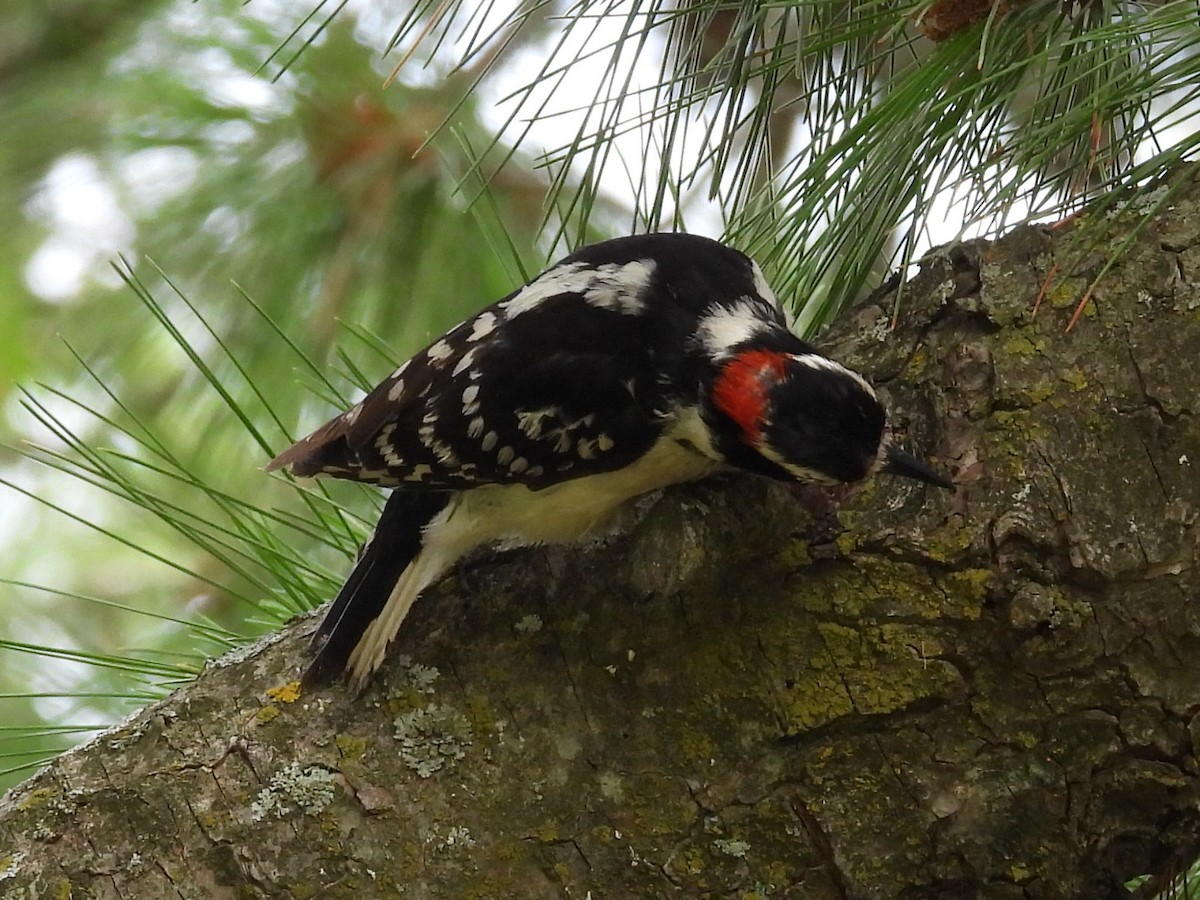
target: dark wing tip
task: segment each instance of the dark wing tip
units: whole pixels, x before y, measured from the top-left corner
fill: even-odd
[[[330,451],[334,449],[337,442],[345,437],[349,425],[344,414],[329,421],[307,436],[296,442],[268,462],[264,468],[265,473],[287,468],[295,475],[302,477],[315,474],[323,470],[330,461]]]
[[[282,453],[273,458],[264,466],[263,471],[268,473],[289,467],[296,457],[296,451],[299,446],[294,444]]]
[[[320,449],[321,444],[313,442],[310,437],[297,442],[269,461],[264,467],[264,472],[271,472],[285,469],[296,475],[310,474],[302,463],[316,451]]]

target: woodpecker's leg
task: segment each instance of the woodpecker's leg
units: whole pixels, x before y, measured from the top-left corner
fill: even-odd
[[[389,497],[374,532],[351,573],[334,600],[312,641],[317,654],[303,676],[304,684],[313,685],[330,681],[348,668],[355,682],[361,685],[380,664],[387,646],[419,592],[442,573],[429,573],[429,560],[422,563],[422,534],[428,523],[443,511],[454,495],[449,492],[395,490]]]

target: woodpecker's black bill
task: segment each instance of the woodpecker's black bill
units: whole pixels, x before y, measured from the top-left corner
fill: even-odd
[[[884,464],[881,471],[890,474],[901,476],[933,485],[948,490],[954,490],[953,483],[933,470],[928,464],[909,454],[893,447],[889,447],[887,451]]]

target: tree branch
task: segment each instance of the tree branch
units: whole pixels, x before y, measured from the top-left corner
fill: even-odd
[[[1137,198],[1116,218],[1077,221],[1068,229],[1021,228],[999,241],[942,248],[904,289],[902,327],[889,333],[891,294],[855,311],[823,344],[876,379],[910,445],[953,465],[960,488],[953,496],[883,478],[848,496],[741,479],[690,486],[643,505],[632,531],[600,548],[534,550],[476,560],[420,603],[401,638],[403,655],[362,697],[338,688],[293,697],[312,620],[208,670],[197,682],[56,763],[0,802],[0,888],[14,896],[211,897],[659,897],[1117,897],[1134,875],[1168,876],[1195,854],[1200,825],[1200,618],[1196,615],[1200,445],[1200,195],[1193,168],[1179,172],[1179,196],[1102,278],[1083,321],[1065,336],[1065,324],[1112,248],[1137,220]]]

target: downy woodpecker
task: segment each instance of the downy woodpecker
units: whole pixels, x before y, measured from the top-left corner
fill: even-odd
[[[781,306],[756,263],[740,252],[706,238],[681,234],[650,234],[607,241],[580,249],[517,290],[451,330],[393,372],[358,403],[272,459],[266,470],[287,469],[297,476],[329,475],[393,488],[373,535],[314,636],[315,658],[305,676],[310,684],[344,671],[360,687],[378,669],[414,601],[465,554],[484,543],[505,547],[578,540],[598,530],[625,503],[657,488],[737,470],[771,478],[828,484],[856,482],[882,470],[947,488],[951,485],[922,462],[889,445],[884,410],[865,378],[828,358],[790,332]]]

